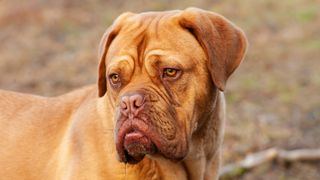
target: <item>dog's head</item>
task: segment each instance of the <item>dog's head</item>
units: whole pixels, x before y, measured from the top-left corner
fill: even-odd
[[[147,154],[159,154],[174,161],[184,158],[187,154],[191,137],[197,131],[199,126],[213,109],[216,96],[218,90],[224,90],[227,79],[238,66],[243,58],[246,50],[246,38],[240,29],[220,15],[194,8],[190,8],[183,11],[153,12],[137,14],[127,13],[120,16],[106,32],[101,40],[100,53],[99,78],[98,82],[99,90],[99,96],[108,98],[115,111],[115,139],[117,152],[122,162],[137,163]]]

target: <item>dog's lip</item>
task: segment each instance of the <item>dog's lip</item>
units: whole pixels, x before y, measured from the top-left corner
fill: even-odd
[[[119,160],[126,163],[127,162],[133,164],[137,163],[143,159],[143,157],[147,154],[151,154],[155,153],[157,148],[156,147],[154,143],[152,142],[151,138],[147,136],[148,128],[147,124],[146,124],[140,120],[135,119],[137,120],[127,120],[127,122],[124,122],[121,126],[116,134],[116,148],[119,156]],[[128,122],[128,121],[132,121],[133,122]]]
[[[155,146],[150,139],[142,133],[138,131],[135,130],[135,131],[129,133],[125,135],[124,140],[124,145],[123,145],[126,152],[127,158],[128,160],[129,158],[129,163],[134,163],[137,161],[137,162],[143,159],[143,157],[147,154],[153,154],[155,151]],[[130,161],[131,158],[131,162]]]
[[[183,159],[188,152],[187,143],[185,147],[177,147],[174,145],[180,143],[176,141],[179,140],[176,138],[170,141],[163,139],[156,131],[153,126],[147,124],[145,120],[134,118],[135,119],[119,118],[116,126],[115,139],[115,143],[119,161],[122,162],[133,164],[140,162],[143,159],[144,155],[138,156],[133,158],[125,148],[124,145],[126,136],[129,135],[128,137],[133,136],[139,136],[141,135],[129,134],[138,131],[139,131],[149,139],[151,143],[150,147],[151,151],[147,153],[151,155],[160,154],[169,159],[178,161]],[[140,148],[139,146],[135,148]]]

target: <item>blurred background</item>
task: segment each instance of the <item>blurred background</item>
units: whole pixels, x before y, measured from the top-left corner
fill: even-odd
[[[85,85],[95,83],[96,79],[98,59],[97,54],[99,41],[104,31],[118,15],[126,11],[136,12],[181,9],[193,6],[220,13],[241,27],[247,35],[250,45],[247,56],[240,67],[229,80],[226,92],[228,111],[228,118],[224,146],[224,164],[236,162],[242,159],[248,154],[266,149],[270,147],[276,147],[290,150],[302,148],[320,148],[320,0],[314,0],[181,0],[160,0],[156,1],[136,0],[30,0],[26,1],[16,0],[0,0],[0,88],[4,89],[49,96],[55,96]],[[296,162],[294,163],[266,163],[234,179],[252,180],[263,179],[267,180],[274,179],[311,180],[320,179],[320,162]]]

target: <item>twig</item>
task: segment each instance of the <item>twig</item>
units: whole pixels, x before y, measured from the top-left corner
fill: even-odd
[[[290,150],[288,151],[275,148],[271,148],[257,153],[247,155],[245,159],[239,162],[232,164],[227,165],[223,167],[220,173],[221,177],[234,177],[239,176],[243,174],[247,171],[264,163],[276,160],[281,161],[289,162],[300,161],[315,161],[320,160],[320,149],[308,149]]]

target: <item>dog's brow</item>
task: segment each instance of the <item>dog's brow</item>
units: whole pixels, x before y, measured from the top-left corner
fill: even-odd
[[[125,67],[129,67],[129,69],[134,69],[134,60],[129,56],[119,56],[117,57],[112,59],[112,60],[108,66],[108,72],[112,71],[116,71],[117,68],[119,71],[119,67],[121,69]]]
[[[171,51],[171,53],[165,52],[164,54],[164,51],[159,51],[163,53],[159,54],[161,53],[149,53],[146,57],[146,59],[148,61],[144,61],[148,63],[148,64],[164,66],[180,68],[187,68],[182,61],[183,61],[181,57],[178,56],[173,54]]]
[[[120,56],[116,56],[111,59],[109,66],[115,66],[122,63],[126,62],[131,66],[129,67],[134,67],[134,58],[133,60],[132,56],[128,55],[124,55]]]
[[[151,58],[149,57],[151,56],[159,56],[167,54],[165,53],[167,52],[161,49],[156,49],[148,51],[145,55],[145,59]]]

